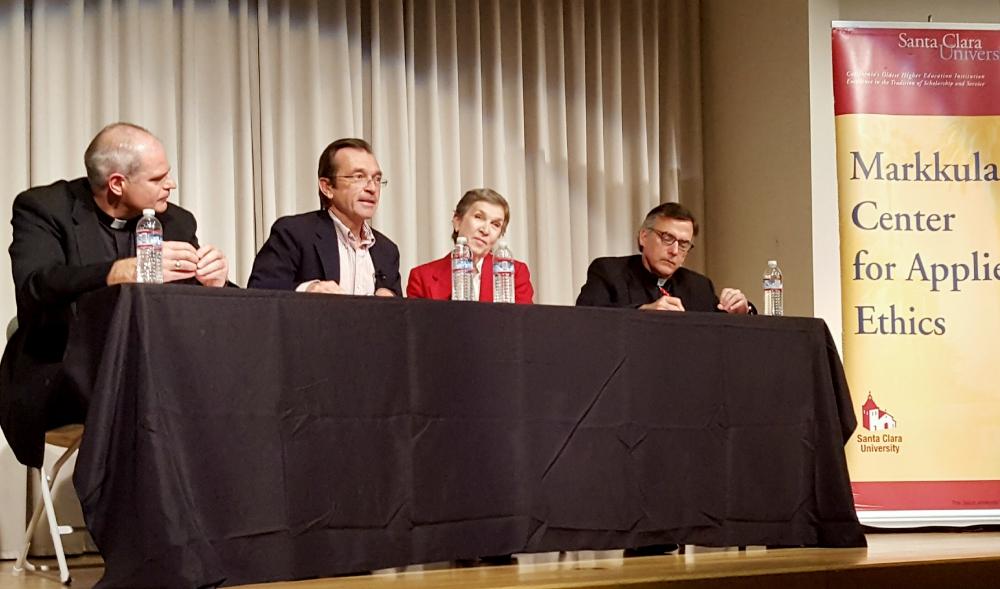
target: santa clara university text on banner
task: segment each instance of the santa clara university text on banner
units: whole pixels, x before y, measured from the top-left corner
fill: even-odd
[[[1000,362],[995,343],[1000,326],[1000,27],[965,25],[914,25],[894,23],[833,23],[833,53],[840,218],[844,361],[860,426],[847,448],[857,507],[862,512],[967,510],[989,522],[1000,516]]]

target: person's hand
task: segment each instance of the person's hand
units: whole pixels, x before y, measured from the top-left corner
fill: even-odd
[[[311,292],[333,294],[348,294],[336,281],[328,280],[326,281],[317,281],[312,283],[306,288],[306,292]]]
[[[190,243],[177,241],[164,241],[162,249],[162,274],[164,283],[192,278],[196,275],[199,259],[198,251]]]
[[[639,306],[639,309],[650,311],[685,311],[684,307],[680,298],[667,295],[663,295],[654,302]]]
[[[215,287],[222,287],[226,285],[228,278],[228,262],[223,253],[212,245],[205,245],[197,250],[198,260],[197,264],[196,277],[199,282],[206,286]]]
[[[374,293],[375,296],[388,297],[396,297],[395,293],[390,289],[383,287],[379,287],[381,288],[376,289]]]
[[[739,289],[725,288],[721,292],[718,307],[721,310],[733,314],[747,314],[749,310],[749,304],[745,295]]]
[[[131,283],[137,282],[137,258],[120,259],[114,262],[106,278],[106,285],[111,286],[116,284]]]

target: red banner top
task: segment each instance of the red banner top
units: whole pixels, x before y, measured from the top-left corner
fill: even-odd
[[[995,98],[1000,87],[1000,30],[913,28],[834,28],[833,33],[833,58],[835,115],[860,113],[907,115],[1000,115],[1000,104]]]

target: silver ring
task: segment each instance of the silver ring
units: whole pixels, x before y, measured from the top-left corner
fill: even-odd
[[[175,270],[179,270],[181,267],[181,261],[179,260],[175,260],[174,266]]]

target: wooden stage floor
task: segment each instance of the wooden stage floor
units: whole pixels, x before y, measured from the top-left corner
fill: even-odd
[[[538,563],[464,568],[439,568],[362,576],[245,586],[257,589],[357,589],[363,587],[394,589],[457,588],[480,589],[520,588],[543,589],[636,588],[751,588],[772,587],[820,589],[839,587],[858,589],[869,587],[967,587],[1000,588],[1000,532],[956,532],[952,533],[904,533],[868,534],[868,549],[795,549],[706,552],[696,547],[686,554],[624,559],[576,560],[576,556],[536,555],[530,557]],[[0,589],[57,589],[58,581],[36,575],[11,575],[12,560],[1,562]],[[71,560],[74,589],[90,589],[101,576],[100,559],[90,556]]]

